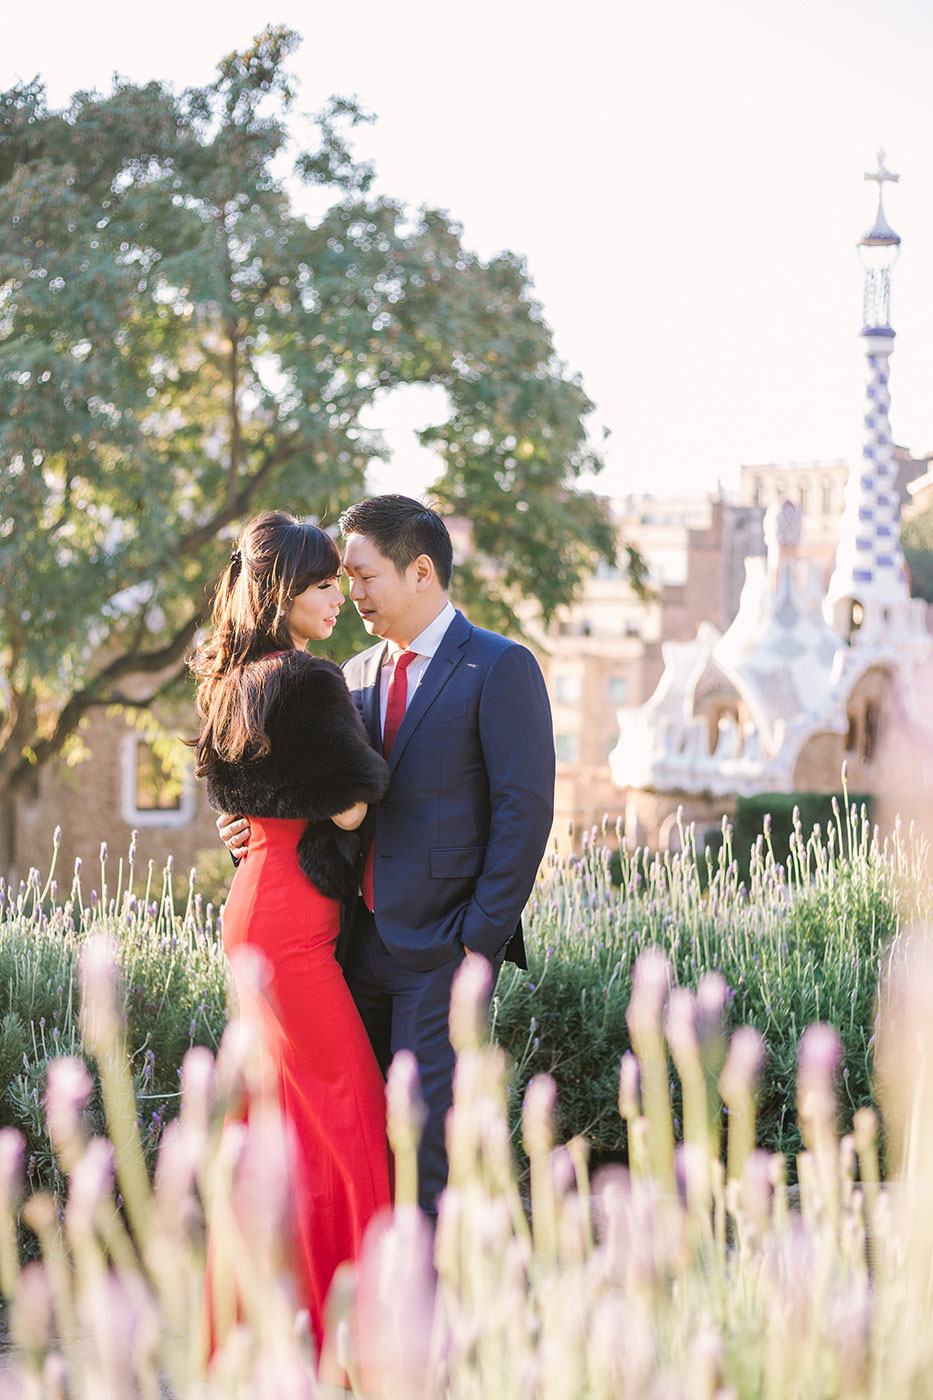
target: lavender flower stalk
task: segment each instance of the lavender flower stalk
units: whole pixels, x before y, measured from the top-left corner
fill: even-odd
[[[667,959],[658,949],[648,949],[638,957],[634,972],[632,994],[627,1013],[627,1021],[634,1051],[640,1063],[644,1110],[648,1125],[648,1150],[652,1171],[664,1191],[673,1192],[675,1187],[673,1159],[674,1145],[666,1053],[662,1033],[662,1017],[670,983],[670,967]]]
[[[421,1096],[417,1060],[411,1051],[401,1050],[394,1057],[388,1073],[386,1091],[388,1137],[395,1158],[395,1198],[398,1205],[415,1207],[417,1201],[417,1152],[426,1116],[426,1108]]]
[[[97,1059],[103,1097],[115,1153],[118,1180],[132,1230],[140,1242],[145,1238],[150,1204],[150,1187],[137,1125],[135,1098],[116,1002],[117,970],[116,948],[112,941],[102,936],[94,936],[85,942],[79,966],[81,993],[82,1028],[86,1043]]]
[[[766,1052],[763,1039],[758,1031],[751,1027],[740,1027],[733,1033],[719,1082],[720,1093],[729,1113],[727,1148],[727,1175],[732,1182],[741,1180],[745,1162],[754,1147],[755,1137],[755,1090]]]
[[[13,1128],[0,1128],[0,1291],[9,1302],[14,1295],[19,1275],[19,1268],[15,1221],[15,1213],[22,1190],[24,1144],[22,1136]]]

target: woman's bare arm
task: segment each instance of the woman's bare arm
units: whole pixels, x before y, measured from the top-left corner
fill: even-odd
[[[357,829],[361,824],[368,809],[368,804],[364,802],[359,802],[345,811],[332,816],[331,820],[339,827],[344,830],[351,831]]]

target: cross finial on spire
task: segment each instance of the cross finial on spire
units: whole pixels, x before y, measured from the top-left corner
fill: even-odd
[[[865,172],[864,180],[877,182],[880,197],[884,182],[888,181],[893,182],[899,182],[899,175],[888,171],[884,165],[884,159],[885,153],[883,149],[879,149],[877,153],[878,169],[873,172]]]

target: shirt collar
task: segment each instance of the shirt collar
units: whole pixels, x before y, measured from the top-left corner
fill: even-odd
[[[388,642],[385,661],[394,661],[397,655],[406,650],[414,652],[420,657],[433,658],[456,614],[453,604],[448,600],[440,612],[412,641],[406,649],[392,642]]]

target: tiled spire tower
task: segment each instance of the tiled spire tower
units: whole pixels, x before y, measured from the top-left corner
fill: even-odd
[[[882,199],[883,183],[899,179],[884,168],[884,152],[878,152],[878,169],[864,177],[878,184],[878,206],[875,223],[858,245],[866,268],[863,330],[867,359],[867,399],[864,443],[860,463],[850,472],[834,568],[825,603],[826,616],[843,636],[849,639],[860,626],[867,611],[886,613],[892,604],[901,604],[909,597],[900,542],[900,504],[896,484],[896,469],[889,423],[889,361],[895,334],[890,325],[890,274],[901,240],[886,222]]]

